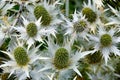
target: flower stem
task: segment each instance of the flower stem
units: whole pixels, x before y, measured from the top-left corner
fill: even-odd
[[[66,0],[66,4],[65,9],[67,18],[69,15],[69,0]]]

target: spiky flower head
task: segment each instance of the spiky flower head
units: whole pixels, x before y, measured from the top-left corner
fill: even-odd
[[[27,33],[30,37],[34,37],[37,33],[37,27],[35,23],[29,23],[27,26],[27,30],[26,28]]]
[[[74,26],[74,30],[77,32],[82,32],[85,28],[87,25],[86,21],[80,20],[82,21],[75,22],[73,26]]]
[[[28,65],[29,59],[29,58],[26,51],[23,47],[18,47],[14,49],[14,56],[16,61],[18,65],[22,67]]]
[[[34,10],[34,14],[37,20],[38,19],[41,17],[42,17],[41,22],[42,20],[42,25],[45,26],[51,25],[50,24],[52,20],[51,16],[50,15],[46,9],[42,6],[38,5],[40,6],[36,6]]]
[[[92,23],[96,21],[97,17],[97,14],[90,8],[86,7],[82,9],[83,16],[84,14],[86,19],[87,17],[88,22]]]
[[[112,37],[108,34],[103,34],[100,39],[100,41],[101,45],[106,47],[107,46],[111,45],[112,41]]]
[[[68,51],[64,48],[59,48],[55,53],[54,62],[53,62],[55,67],[58,69],[63,69],[69,66],[69,55]]]

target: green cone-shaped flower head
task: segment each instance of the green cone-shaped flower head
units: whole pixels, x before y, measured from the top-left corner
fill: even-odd
[[[106,47],[110,45],[111,45],[112,41],[112,37],[108,34],[103,34],[101,37],[100,42],[102,46]]]
[[[42,25],[45,26],[51,25],[50,24],[52,20],[51,16],[50,15],[46,9],[42,6],[38,5],[40,6],[36,6],[34,10],[34,14],[37,20],[38,19],[41,17],[42,17],[41,22],[42,20]]]
[[[54,60],[53,64],[54,62],[54,66],[58,69],[62,69],[65,68],[69,66],[69,55],[68,51],[64,48],[60,48],[56,51],[55,55]]]
[[[18,65],[22,67],[23,66],[24,66],[28,65],[29,61],[29,57],[26,51],[23,47],[19,47],[15,48],[14,52],[14,56],[16,61]]]
[[[84,16],[85,14],[85,16],[88,21],[88,22],[92,23],[96,21],[97,16],[95,12],[91,9],[87,7],[86,7],[84,8],[83,8],[82,12]]]
[[[102,56],[100,51],[97,52],[93,53],[95,54],[89,54],[87,57],[87,59],[88,63],[93,64],[100,63],[102,59]]]
[[[29,23],[27,26],[26,30],[28,35],[31,37],[32,37],[36,36],[37,32],[37,27],[35,23]]]
[[[74,26],[74,30],[77,32],[81,32],[84,31],[84,30],[87,25],[86,21],[80,20],[82,21],[75,22],[73,26]]]

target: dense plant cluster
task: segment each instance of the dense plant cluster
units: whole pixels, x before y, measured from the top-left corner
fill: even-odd
[[[120,20],[120,4],[119,0],[74,0],[68,1],[70,0],[0,0],[0,80],[119,80],[120,78]]]

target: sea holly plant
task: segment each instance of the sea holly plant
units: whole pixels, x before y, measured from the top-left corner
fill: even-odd
[[[120,63],[120,25],[120,21],[119,0],[110,0],[109,4],[106,0],[76,0],[72,1],[68,0],[0,0],[0,80],[120,80],[120,71],[119,67]],[[118,3],[115,7],[114,3]]]
[[[17,40],[17,42],[13,42],[15,43],[11,44],[11,47],[9,47],[9,51],[0,51],[9,56],[10,60],[9,61],[5,61],[4,64],[0,65],[0,67],[11,67],[10,70],[11,71],[9,76],[10,76],[14,73],[19,72],[19,75],[21,71],[22,74],[19,79],[21,80],[26,78],[27,77],[31,77],[29,75],[29,71],[31,71],[30,68],[31,70],[30,66],[31,67],[30,65],[34,63],[36,60],[46,58],[47,60],[47,57],[40,57],[40,56],[36,54],[38,50],[39,47],[35,47],[31,50],[26,49],[23,45],[24,45],[23,41]]]

